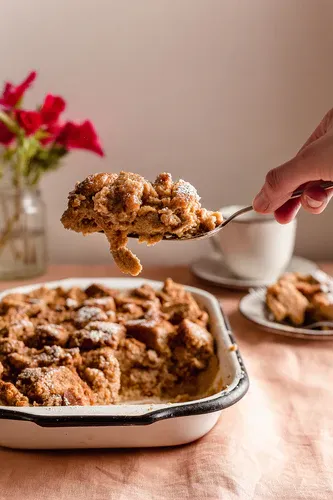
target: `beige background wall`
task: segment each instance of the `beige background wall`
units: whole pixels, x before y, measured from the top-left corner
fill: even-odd
[[[31,105],[47,91],[63,94],[69,102],[68,115],[76,119],[91,118],[100,132],[108,158],[102,160],[88,153],[73,153],[63,169],[46,177],[42,187],[47,201],[51,257],[55,262],[105,262],[109,260],[107,245],[102,236],[81,237],[64,231],[59,222],[67,194],[77,180],[92,172],[131,170],[151,178],[160,171],[167,171],[192,182],[197,186],[207,207],[216,208],[224,204],[250,203],[267,170],[285,160],[300,147],[322,116],[333,104],[333,1],[326,0],[59,0],[55,2],[40,0],[1,0],[0,59],[0,79],[20,80],[33,67],[41,73],[28,101]],[[320,217],[300,215],[297,244],[298,254],[325,259],[333,256],[333,205]],[[142,246],[137,249],[144,263],[186,262],[208,249],[204,243],[190,245],[164,243],[150,250]]]

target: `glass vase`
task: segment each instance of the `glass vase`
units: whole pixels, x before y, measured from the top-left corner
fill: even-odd
[[[46,225],[46,207],[41,197],[39,189],[34,187],[25,187],[21,189],[10,186],[0,186],[0,280],[6,280],[25,279],[35,277],[44,274],[47,264]]]

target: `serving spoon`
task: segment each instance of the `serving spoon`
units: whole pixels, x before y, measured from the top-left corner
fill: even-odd
[[[224,220],[222,223],[212,230],[207,232],[189,236],[179,238],[177,235],[167,234],[164,235],[163,240],[171,241],[185,241],[200,240],[207,239],[215,235],[228,224],[233,220],[238,217],[250,211],[254,210],[252,204],[251,206],[247,206],[237,211]],[[319,187],[325,190],[333,188],[333,182],[329,181],[324,181],[319,183]],[[294,191],[289,199],[300,198],[304,191],[305,190],[301,188]],[[129,234],[128,237],[137,239],[139,236],[135,234]]]
[[[165,239],[178,239],[182,240],[193,239],[200,240],[204,239],[209,238],[216,234],[224,227],[230,222],[234,219],[250,211],[254,210],[252,205],[243,208],[235,212],[230,216],[223,221],[222,223],[212,230],[205,233],[200,234],[192,236],[188,238],[179,238],[175,237],[167,238]],[[329,181],[324,181],[318,184],[319,187],[325,190],[333,188],[333,182]],[[301,188],[294,191],[290,197],[290,199],[293,199],[301,197],[304,191],[304,188]]]

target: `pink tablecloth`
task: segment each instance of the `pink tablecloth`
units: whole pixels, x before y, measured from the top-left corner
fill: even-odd
[[[240,316],[237,310],[240,295],[214,289],[228,314],[250,376],[251,388],[243,400],[224,412],[216,427],[205,437],[193,444],[171,449],[149,449],[120,451],[26,452],[0,449],[0,500],[105,500],[195,499],[228,500],[240,499],[271,500],[333,500],[333,342],[293,340],[259,331]],[[48,278],[76,275],[96,276],[110,275],[110,268],[71,268],[59,267],[51,269]],[[145,273],[146,277],[160,279],[169,275],[177,280],[198,285],[184,268],[151,270]],[[333,265],[326,265],[325,270],[333,272]]]

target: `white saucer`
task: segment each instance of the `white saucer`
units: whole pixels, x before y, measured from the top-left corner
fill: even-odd
[[[231,289],[242,290],[262,286],[266,286],[272,283],[273,281],[241,279],[234,276],[225,266],[221,257],[216,254],[212,254],[211,256],[201,258],[192,263],[190,267],[193,274],[199,278],[216,285]],[[286,271],[287,272],[298,272],[304,274],[310,274],[319,268],[314,262],[301,257],[294,256],[291,261]]]
[[[290,326],[291,325],[281,324],[269,319],[265,305],[265,300],[266,290],[264,289],[258,291],[254,290],[241,299],[239,305],[239,309],[242,315],[252,322],[256,324],[258,327],[271,333],[302,339],[319,340],[332,340],[333,336],[333,331],[331,330],[322,331]]]

